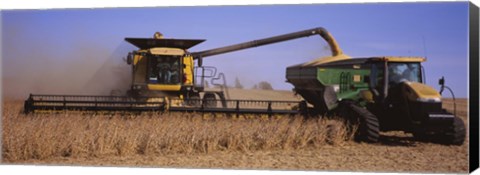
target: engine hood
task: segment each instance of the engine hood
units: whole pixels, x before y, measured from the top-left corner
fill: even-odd
[[[404,86],[403,90],[408,99],[412,101],[434,102],[440,102],[441,100],[441,96],[437,90],[432,87],[429,86],[421,83],[415,82],[404,82]]]

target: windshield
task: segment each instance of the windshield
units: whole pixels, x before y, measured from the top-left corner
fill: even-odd
[[[404,81],[417,82],[421,82],[421,76],[420,71],[421,73],[421,68],[419,63],[395,63],[389,62],[388,67],[389,84],[397,84]]]
[[[151,83],[166,84],[176,84],[180,83],[180,78],[179,76],[180,72],[179,61],[180,61],[179,57],[158,55],[150,55],[148,59],[149,59],[149,71],[150,69],[149,78],[149,82]]]

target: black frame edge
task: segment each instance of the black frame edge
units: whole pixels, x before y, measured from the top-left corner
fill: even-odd
[[[472,172],[479,168],[479,103],[479,9],[476,5],[469,1],[469,72],[469,126],[469,165],[469,171]]]

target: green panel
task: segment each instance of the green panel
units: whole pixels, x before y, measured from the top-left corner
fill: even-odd
[[[368,82],[365,82],[365,77],[370,75],[370,69],[340,68],[318,68],[317,79],[324,85],[333,85],[338,87],[338,91],[336,91],[337,97],[343,99],[350,99],[354,100],[358,99],[358,95],[361,90],[368,89]],[[344,76],[342,83],[341,77]]]
[[[361,77],[360,82],[364,82],[364,76],[366,75],[370,75],[370,70],[366,69],[352,69],[332,68],[318,68],[317,77],[320,82],[325,85],[339,84],[340,82],[340,76],[342,73],[349,73],[353,76],[354,75],[360,75]]]

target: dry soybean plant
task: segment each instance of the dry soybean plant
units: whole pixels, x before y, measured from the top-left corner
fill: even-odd
[[[219,114],[171,113],[155,113],[127,114],[123,113],[109,114],[70,112],[25,115],[21,113],[21,103],[5,102],[3,108],[2,129],[2,156],[5,161],[10,162],[33,159],[46,159],[54,157],[89,157],[143,155],[157,155],[177,153],[209,153],[217,151],[239,151],[243,152],[263,150],[282,149],[287,150],[307,148],[316,148],[326,145],[340,145],[351,139],[351,135],[343,121],[336,119],[314,118],[306,118],[298,116],[247,116],[231,117]]]

